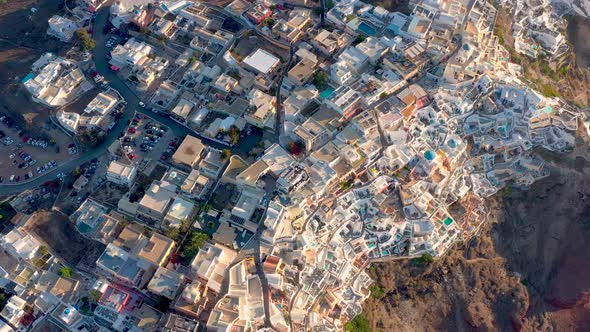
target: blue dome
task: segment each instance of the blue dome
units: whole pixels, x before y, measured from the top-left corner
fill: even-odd
[[[449,147],[455,149],[457,146],[457,144],[455,140],[454,139],[450,139],[447,143]]]
[[[425,159],[429,161],[433,160],[436,156],[434,152],[432,151],[426,151],[424,155]]]
[[[471,48],[470,47],[469,44],[464,44],[463,47],[464,50],[467,51]]]

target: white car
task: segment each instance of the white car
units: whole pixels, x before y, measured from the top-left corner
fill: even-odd
[[[147,105],[142,101],[140,101],[139,104],[140,107],[144,107]]]

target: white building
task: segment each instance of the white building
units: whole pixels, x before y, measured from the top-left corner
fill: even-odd
[[[35,257],[35,255],[38,250],[40,246],[40,242],[30,234],[23,229],[16,228],[0,238],[0,245],[9,253],[15,257],[20,258],[24,260],[29,260]]]
[[[118,103],[119,99],[115,92],[111,91],[99,93],[86,107],[83,111],[88,114],[95,113],[103,116],[110,112],[116,105]]]
[[[75,134],[77,132],[80,121],[80,115],[76,113],[70,112],[58,111],[56,114],[56,118],[61,125],[67,130]]]
[[[378,38],[373,37],[369,37],[364,41],[356,46],[357,49],[366,56],[367,56],[369,60],[372,64],[376,64],[381,57],[389,50],[384,44],[380,42]]]
[[[344,60],[340,60],[332,65],[330,68],[330,80],[331,80],[338,85],[343,85],[351,81],[354,76],[347,64]]]
[[[34,63],[32,67],[35,74],[26,77],[23,81],[26,88],[31,94],[34,101],[50,106],[62,106],[74,100],[83,92],[90,90],[92,86],[86,79],[82,71],[73,63],[50,53],[44,53],[39,60]]]
[[[191,202],[180,197],[176,197],[171,205],[167,215],[165,217],[165,222],[168,222],[168,226],[171,227],[180,228],[183,223],[187,223],[194,209],[194,204]]]
[[[106,176],[108,181],[129,187],[131,186],[137,174],[137,168],[132,165],[127,165],[117,161],[112,161],[109,165]]]
[[[370,58],[355,47],[349,47],[339,56],[339,60],[343,60],[351,70],[356,73],[360,73],[365,68]]]
[[[126,65],[137,66],[150,54],[152,50],[151,46],[143,42],[138,41],[134,38],[130,38],[124,45],[117,45],[111,52],[111,57],[110,64],[119,68],[125,67]]]
[[[224,246],[217,244],[206,243],[204,247],[200,249],[197,255],[191,264],[191,270],[195,272],[198,278],[205,281],[207,287],[213,291],[219,293],[221,289],[224,280],[228,275],[228,270],[230,265],[236,257],[236,252]]]
[[[48,34],[57,38],[64,42],[69,42],[72,38],[76,30],[79,28],[77,23],[67,18],[57,15],[53,15],[48,21],[49,27],[47,32]]]
[[[248,68],[254,70],[255,72],[267,75],[277,68],[280,62],[280,60],[276,57],[270,53],[262,49],[257,49],[256,51],[245,58],[243,62]]]

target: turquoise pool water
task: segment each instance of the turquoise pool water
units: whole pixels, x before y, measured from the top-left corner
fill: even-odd
[[[358,27],[357,29],[361,32],[369,36],[372,36],[376,34],[376,29],[364,22],[362,22]]]
[[[319,97],[322,99],[326,99],[330,97],[334,92],[334,89],[332,88],[327,88],[319,94]]]
[[[90,233],[93,229],[88,225],[84,223],[81,223],[77,225],[77,227],[80,233],[85,234]]]
[[[444,222],[445,225],[448,226],[453,222],[453,219],[449,217],[447,217]]]
[[[34,78],[35,76],[35,74],[34,73],[30,73],[24,77],[21,82],[24,83],[25,83],[30,80]]]

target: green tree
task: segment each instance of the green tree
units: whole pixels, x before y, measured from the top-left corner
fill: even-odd
[[[372,332],[371,327],[369,322],[367,318],[362,314],[357,316],[352,320],[345,324],[344,329],[347,332]]]
[[[232,126],[229,128],[230,144],[234,145],[238,143],[240,138],[240,131],[236,126]]]
[[[354,42],[353,41],[353,45],[357,45],[363,42],[364,40],[365,42],[366,37],[364,35],[358,34]]]
[[[72,175],[75,177],[79,177],[82,173],[81,168],[79,167],[77,167],[73,170]]]
[[[222,159],[227,160],[231,155],[231,151],[229,149],[225,149],[223,150],[221,155]]]
[[[352,185],[352,181],[345,181],[347,182],[342,182],[340,185],[340,186],[342,190],[346,190],[350,188]]]
[[[102,295],[103,294],[99,291],[95,289],[93,289],[89,291],[89,298],[91,303],[97,303],[100,298]]]
[[[432,263],[434,260],[433,256],[427,253],[425,253],[420,257],[420,261],[423,263]]]
[[[74,272],[72,268],[68,267],[63,267],[58,270],[58,275],[62,276],[63,277],[71,278],[73,276],[73,272]]]
[[[271,18],[267,18],[261,22],[261,26],[273,26],[274,24],[274,20]]]
[[[168,227],[165,231],[165,235],[171,239],[173,240],[177,240],[180,234],[180,228],[174,227]]]
[[[95,42],[89,34],[84,28],[81,28],[77,30],[75,34],[76,38],[83,50],[88,51],[93,49],[97,46]]]
[[[320,89],[322,89],[327,86],[328,80],[328,75],[326,72],[322,71],[318,71],[313,74],[313,82],[316,87]]]
[[[380,299],[384,297],[385,296],[385,292],[383,288],[379,284],[375,283],[369,287],[369,289],[371,293],[371,297],[375,299]]]
[[[190,235],[189,239],[183,250],[183,256],[191,260],[195,257],[198,252],[204,245],[209,238],[208,234],[201,231],[192,231]]]

